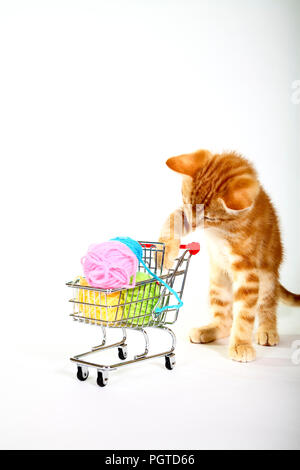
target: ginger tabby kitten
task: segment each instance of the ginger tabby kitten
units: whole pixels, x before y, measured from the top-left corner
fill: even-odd
[[[212,321],[209,325],[191,330],[190,339],[192,343],[207,343],[230,335],[229,355],[231,359],[242,362],[255,360],[255,350],[252,345],[252,336],[256,313],[259,319],[259,325],[256,337],[257,344],[274,347],[279,342],[276,314],[278,301],[282,300],[290,305],[300,306],[300,296],[287,291],[279,282],[279,270],[283,253],[277,216],[270,200],[258,180],[255,170],[248,161],[235,153],[226,153],[214,155],[203,149],[194,153],[171,158],[166,162],[169,168],[183,175],[182,194],[184,204],[192,205],[192,214],[197,204],[204,204],[204,211],[197,221],[183,206],[168,217],[162,230],[160,240],[166,244],[164,267],[170,268],[178,254],[180,238],[196,228],[204,220],[204,229],[208,235],[210,262],[210,304],[212,315]],[[181,227],[175,226],[179,216],[182,220]]]

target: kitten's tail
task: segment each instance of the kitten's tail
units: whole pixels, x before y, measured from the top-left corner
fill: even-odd
[[[281,301],[286,304],[292,306],[299,306],[300,308],[300,295],[296,294],[293,293],[284,288],[282,285],[279,285],[279,296]]]

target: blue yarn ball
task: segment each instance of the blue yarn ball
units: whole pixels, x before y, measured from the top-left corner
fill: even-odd
[[[118,241],[124,244],[132,250],[132,251],[148,273],[161,284],[168,289],[170,293],[174,295],[178,302],[178,305],[167,305],[161,308],[156,307],[155,312],[157,315],[164,311],[170,309],[178,308],[182,307],[183,303],[176,291],[173,290],[165,281],[161,279],[154,273],[148,268],[143,260],[143,249],[141,245],[135,240],[129,237],[117,237],[110,240]]]
[[[124,244],[129,247],[136,256],[139,261],[142,261],[143,257],[143,250],[141,245],[135,240],[129,237],[118,237],[111,239],[117,241],[118,241]]]

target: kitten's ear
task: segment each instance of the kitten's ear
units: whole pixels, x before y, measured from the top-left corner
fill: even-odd
[[[232,213],[236,213],[240,212],[245,211],[253,206],[255,199],[258,194],[259,190],[259,182],[252,176],[248,175],[235,178],[230,183],[228,188],[224,196],[220,199],[226,211]]]
[[[200,150],[190,154],[186,154],[174,157],[169,158],[166,163],[169,168],[181,174],[186,175],[193,177],[198,170],[201,169],[212,155],[209,151],[205,150]]]

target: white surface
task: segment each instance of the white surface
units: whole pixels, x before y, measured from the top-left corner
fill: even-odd
[[[282,271],[282,282],[292,290],[300,292],[299,207],[300,143],[299,138],[300,106],[293,96],[293,83],[300,78],[299,49],[300,14],[298,0],[140,1],[2,1],[0,5],[0,129],[2,223],[1,242],[1,317],[0,346],[2,359],[0,440],[2,448],[300,448],[299,410],[300,367],[291,363],[291,341],[300,338],[300,309],[280,309],[281,345],[273,349],[258,347],[258,359],[254,364],[243,365],[230,362],[226,355],[226,341],[210,346],[190,345],[185,338],[189,328],[207,322],[207,262],[205,248],[192,265],[185,293],[185,307],[176,326],[178,341],[176,370],[167,372],[159,360],[115,372],[107,389],[98,389],[93,373],[86,383],[78,383],[68,357],[99,342],[96,329],[75,325],[69,319],[68,292],[63,283],[80,273],[80,259],[90,243],[123,234],[139,239],[156,239],[164,218],[180,201],[180,179],[163,165],[167,157],[201,147],[218,151],[232,148],[243,153],[255,163],[263,183],[273,199],[281,219],[286,256]]]
[[[163,359],[157,359],[110,373],[108,387],[101,389],[96,385],[96,372],[92,369],[87,382],[79,382],[75,377],[76,369],[68,361],[68,354],[84,352],[90,346],[98,344],[95,328],[70,323],[64,344],[46,333],[44,342],[31,338],[35,344],[22,343],[16,346],[10,362],[10,366],[5,372],[1,404],[1,448],[49,449],[160,449],[253,448],[258,449],[299,448],[300,437],[299,424],[300,403],[299,399],[300,367],[291,363],[291,342],[299,337],[299,315],[297,322],[287,313],[280,330],[294,333],[282,335],[280,347],[269,349],[258,347],[258,359],[254,364],[237,364],[228,360],[226,341],[207,346],[189,344],[180,334],[180,325],[175,329],[179,336],[179,342],[176,354],[177,364],[173,371],[165,370]],[[118,359],[115,351],[104,357],[114,362]],[[141,343],[134,351],[142,351]],[[132,332],[128,339],[134,341]],[[38,348],[38,355],[33,346]]]

